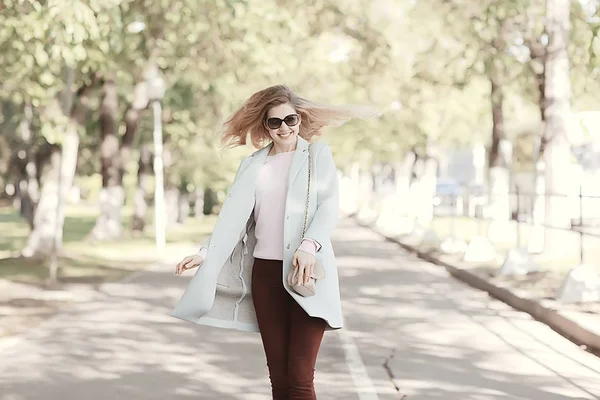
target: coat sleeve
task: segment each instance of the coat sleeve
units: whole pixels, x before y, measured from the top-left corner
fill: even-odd
[[[305,238],[313,239],[318,245],[318,251],[322,248],[323,244],[328,242],[335,227],[338,219],[339,205],[339,187],[337,171],[329,145],[324,145],[318,154],[315,161],[315,169],[317,171],[317,179],[312,188],[316,189],[317,193],[317,208],[305,234]]]
[[[207,255],[210,242],[212,235],[212,234],[205,239],[198,252],[203,258],[204,259],[206,259],[206,255]],[[247,158],[243,160],[242,161],[238,167],[236,174],[232,183],[232,185],[238,180],[241,170],[242,172],[242,167],[247,159]]]

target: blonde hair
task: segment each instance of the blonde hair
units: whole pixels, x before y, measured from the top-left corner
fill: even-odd
[[[222,144],[228,148],[245,145],[249,134],[251,138],[251,142],[255,148],[261,148],[271,139],[265,124],[267,113],[271,108],[282,104],[289,103],[301,117],[299,136],[310,142],[313,137],[322,135],[322,129],[326,126],[339,126],[354,118],[367,118],[381,115],[381,113],[373,108],[364,106],[336,106],[320,104],[298,96],[288,87],[284,85],[275,85],[255,93],[249,98],[242,105],[224,124],[225,128],[222,137]]]

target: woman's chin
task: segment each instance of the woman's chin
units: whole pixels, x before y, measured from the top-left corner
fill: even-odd
[[[284,144],[290,144],[295,142],[296,138],[296,136],[292,133],[285,135],[277,135],[274,139],[277,143]]]

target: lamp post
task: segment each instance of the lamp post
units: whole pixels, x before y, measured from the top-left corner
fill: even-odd
[[[161,101],[165,93],[165,86],[156,64],[151,64],[145,73],[145,78],[147,86],[148,101],[152,104],[154,121],[153,128],[154,156],[154,169],[155,181],[154,200],[155,216],[154,220],[155,228],[155,242],[157,251],[162,254],[165,248],[166,241],[165,234],[165,215],[164,192],[163,149],[162,118],[162,110]]]

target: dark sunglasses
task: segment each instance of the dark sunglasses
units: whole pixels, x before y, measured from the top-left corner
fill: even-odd
[[[274,129],[279,129],[283,121],[284,122],[285,122],[288,127],[296,126],[299,122],[299,115],[297,114],[289,114],[291,115],[287,115],[284,119],[276,118],[277,117],[268,118],[266,121],[266,125],[271,129],[276,130]]]

